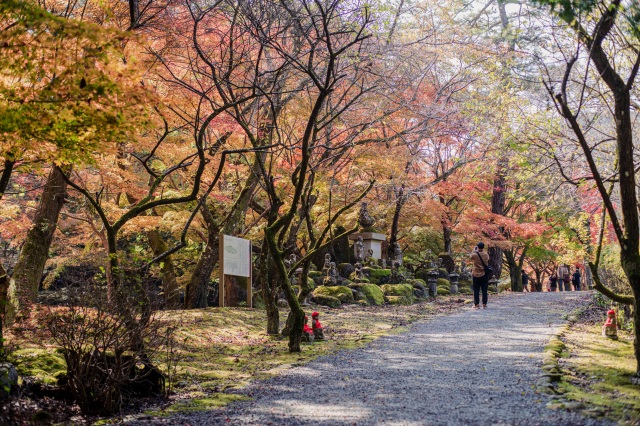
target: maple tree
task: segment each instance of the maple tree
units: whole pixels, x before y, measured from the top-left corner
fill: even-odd
[[[632,98],[640,61],[638,53],[638,6],[634,2],[628,5],[618,1],[592,1],[562,2],[542,0],[539,4],[547,8],[564,25],[554,47],[555,51],[565,53],[567,58],[559,72],[547,67],[545,85],[559,114],[571,130],[571,138],[567,140],[568,152],[559,152],[551,156],[561,168],[569,161],[575,166],[559,172],[570,182],[586,186],[597,191],[620,248],[620,262],[633,296],[616,293],[604,285],[598,277],[598,265],[603,237],[599,239],[599,244],[593,260],[589,262],[596,289],[615,301],[635,305],[633,317],[635,332],[634,350],[637,362],[637,373],[640,374],[640,311],[638,307],[640,295],[640,231],[636,182],[637,166],[634,155]],[[603,138],[595,129],[603,129]],[[610,162],[601,162],[601,158],[607,158]],[[596,111],[603,111],[602,118]],[[604,222],[600,232],[604,233]],[[593,121],[594,114],[599,117]]]

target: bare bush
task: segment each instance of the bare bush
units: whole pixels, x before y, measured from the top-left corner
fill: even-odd
[[[56,343],[62,348],[67,365],[67,377],[60,382],[68,388],[84,414],[108,414],[119,411],[125,399],[137,396],[159,395],[164,392],[165,376],[152,361],[166,355],[166,348],[171,346],[174,326],[158,317],[156,311],[151,309],[144,294],[139,287],[123,287],[118,289],[115,296],[108,303],[105,289],[92,287],[83,292],[80,303],[62,308],[52,308],[47,319],[47,327]]]

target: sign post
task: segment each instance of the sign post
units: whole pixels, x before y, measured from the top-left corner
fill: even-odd
[[[219,299],[219,307],[227,307],[225,299],[225,276],[232,276],[247,277],[247,283],[246,287],[247,295],[247,307],[252,307],[252,268],[251,241],[246,239],[220,234],[219,243],[220,260]]]

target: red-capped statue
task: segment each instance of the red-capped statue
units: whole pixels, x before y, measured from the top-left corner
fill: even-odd
[[[317,312],[313,312],[312,315],[312,328],[314,336],[316,340],[324,340],[323,329],[321,324],[319,320],[319,313]]]
[[[314,339],[314,335],[313,330],[309,327],[308,322],[308,318],[305,314],[304,321],[304,323],[302,336],[302,340],[307,342],[312,343]]]
[[[602,328],[602,335],[611,339],[618,340],[617,331],[617,322],[616,315],[615,311],[612,309],[607,312],[607,319],[605,323]]]

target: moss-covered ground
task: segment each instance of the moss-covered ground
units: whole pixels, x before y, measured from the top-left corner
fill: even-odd
[[[288,353],[287,340],[265,334],[266,316],[264,310],[241,308],[209,308],[200,310],[163,312],[164,319],[172,320],[176,325],[178,363],[171,397],[159,406],[150,410],[155,415],[171,414],[175,412],[201,410],[221,406],[239,397],[226,392],[232,388],[242,387],[251,381],[270,377],[285,369],[310,361],[318,356],[328,354],[340,349],[359,347],[381,336],[402,331],[412,322],[455,310],[464,305],[442,298],[436,303],[423,302],[409,306],[370,306],[346,305],[339,309],[332,309],[319,306],[307,308],[308,316],[315,310],[319,312],[326,340],[304,345],[301,353]],[[53,384],[66,367],[61,352],[52,344],[43,340],[35,341],[25,334],[20,337],[12,336],[12,342],[17,348],[12,357],[21,375],[32,376],[48,384]],[[281,327],[286,320],[287,310],[281,310]]]
[[[570,327],[563,337],[565,346],[558,362],[563,372],[563,380],[558,384],[559,390],[563,392],[566,399],[577,403],[586,414],[593,416],[604,416],[623,424],[640,424],[640,384],[631,382],[635,371],[636,363],[633,353],[633,338],[629,332],[618,331],[619,340],[611,340],[601,336],[601,323],[581,321]]]

